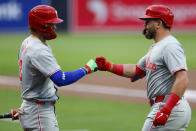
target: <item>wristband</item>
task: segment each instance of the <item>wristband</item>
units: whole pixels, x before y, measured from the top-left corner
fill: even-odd
[[[84,67],[87,71],[87,73],[90,73],[91,72],[91,68],[87,65],[84,66]]]
[[[122,76],[123,74],[123,65],[121,64],[112,64],[111,68],[112,72],[112,73]]]
[[[173,108],[177,103],[180,99],[180,97],[173,93],[171,93],[165,105],[164,106],[165,108],[171,111]]]
[[[110,72],[114,71],[113,70],[113,64],[109,62],[106,62],[106,70]]]

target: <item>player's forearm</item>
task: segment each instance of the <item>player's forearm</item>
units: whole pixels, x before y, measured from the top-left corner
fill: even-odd
[[[128,77],[129,78],[134,76],[136,71],[136,65],[134,64],[123,64],[123,69],[124,69],[123,71],[123,75],[124,77]]]
[[[58,86],[62,86],[71,84],[77,81],[87,74],[91,73],[92,72],[96,72],[97,70],[97,65],[94,60],[90,59],[92,60],[89,60],[85,66],[75,71],[65,72],[64,72],[61,70],[59,70],[50,76],[50,79]]]
[[[175,77],[176,79],[173,86],[171,91],[170,94],[170,95],[166,103],[162,109],[162,112],[165,112],[166,114],[170,114],[172,110],[179,100],[180,100],[184,93],[186,88],[187,88],[188,83],[188,79],[186,71],[179,71],[175,73]]]
[[[188,81],[187,72],[183,70],[181,71],[179,71],[175,73],[174,78],[175,76],[175,81],[171,90],[170,95],[167,101],[161,110],[157,114],[154,121],[153,122],[155,126],[159,124],[158,123],[162,122],[165,118],[165,124],[170,115],[173,109],[177,104],[179,100],[180,100],[184,93],[186,89],[188,84]],[[164,118],[162,117],[163,115],[164,117]]]
[[[132,64],[116,64],[110,63],[111,65],[110,70],[108,70],[108,71],[113,73],[117,75],[118,75],[125,77],[129,77],[127,78],[133,77],[135,73],[136,65]]]
[[[106,60],[106,58],[101,56],[102,57],[97,57],[95,61],[98,67],[98,70],[103,71],[108,71],[114,73],[114,74],[130,78],[133,80],[131,81],[135,81],[140,78],[144,77],[146,73],[141,68],[134,64],[114,64]]]
[[[51,74],[50,78],[56,85],[60,87],[61,86],[63,86],[71,84],[77,81],[87,74],[87,71],[83,68],[81,68],[75,71],[67,72],[63,72],[60,70],[52,75]]]
[[[173,93],[180,97],[180,99],[183,95],[188,85],[189,80],[188,79],[187,72],[185,71],[180,71],[176,73],[175,76],[176,79],[172,88],[171,93]]]
[[[132,83],[133,82],[144,77],[146,74],[146,72],[141,69],[140,68],[138,65],[134,64],[111,64],[112,66],[111,70],[108,70],[113,73],[124,77],[131,78]]]

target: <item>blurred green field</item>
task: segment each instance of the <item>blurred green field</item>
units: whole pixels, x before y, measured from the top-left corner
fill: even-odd
[[[85,129],[89,131],[128,131],[132,130],[137,131],[141,130],[144,120],[150,109],[150,106],[131,102],[129,103],[103,100],[72,96],[62,96],[61,94],[60,100],[57,104],[57,113],[60,129],[67,131],[70,129]],[[64,71],[75,70],[84,65],[88,60],[97,56],[104,56],[114,63],[135,63],[147,52],[149,47],[154,42],[150,40],[146,40],[141,34],[130,34],[96,35],[73,35],[60,33],[58,38],[49,42],[52,48],[57,61]],[[0,75],[12,75],[17,76],[18,74],[17,60],[19,47],[22,42],[29,34],[11,34],[13,35],[0,34],[0,57],[1,61],[0,68]],[[187,61],[189,69],[196,69],[196,55],[195,51],[196,47],[196,33],[179,34],[174,34],[183,45],[187,56]],[[21,103],[20,91],[0,88],[0,92],[1,106],[0,113],[8,112],[10,109],[19,107]],[[21,131],[20,124],[16,122],[4,121],[0,120],[0,130],[5,131]],[[192,131],[196,129],[196,110],[193,110],[192,119],[188,131]]]
[[[153,42],[152,40],[146,40],[143,35],[139,34],[120,34],[122,35],[117,34],[109,35],[105,34],[101,35],[72,35],[63,33],[59,33],[59,36],[54,40],[48,42],[52,46],[53,52],[58,62],[61,66],[64,71],[75,70],[79,68],[85,64],[88,60],[97,56],[105,56],[111,61],[115,63],[135,63],[147,52],[149,47]],[[0,75],[17,75],[18,73],[17,60],[18,56],[18,52],[20,45],[24,39],[28,36],[28,34],[24,35],[20,34],[12,34],[7,35],[1,34],[0,37],[1,42],[0,43],[0,57],[1,61],[0,68]],[[187,61],[189,69],[196,69],[196,52],[195,54],[196,46],[196,33],[191,33],[181,34],[177,33],[179,34],[174,34],[184,46],[187,57]]]
[[[96,99],[91,98],[91,99],[83,97],[69,96],[65,96],[61,95],[59,100],[56,105],[56,109],[57,117],[59,123],[60,131],[76,131],[76,129],[92,131],[140,131],[146,116],[150,110],[150,106],[136,103],[132,102],[130,103]],[[10,109],[19,107],[21,102],[20,91],[13,90],[9,89],[4,89],[0,88],[0,93],[1,105],[0,114],[3,113],[8,112]],[[19,123],[14,122],[10,121],[6,121],[0,120],[1,131],[22,131]],[[189,127],[188,127],[187,131],[194,131],[196,128],[195,121],[196,123],[196,110],[193,110],[192,115],[192,120]]]

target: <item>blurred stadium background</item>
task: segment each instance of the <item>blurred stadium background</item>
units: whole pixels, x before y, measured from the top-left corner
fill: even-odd
[[[136,63],[140,57],[144,55],[153,41],[145,39],[141,33],[143,26],[142,21],[138,20],[138,17],[144,15],[146,7],[152,4],[161,4],[168,5],[174,13],[175,17],[174,27],[172,28],[173,33],[182,44],[185,49],[189,71],[190,82],[189,89],[185,95],[191,104],[192,110],[192,118],[191,123],[187,130],[190,131],[196,130],[196,80],[196,52],[196,1],[194,0],[140,0],[0,0],[0,91],[0,101],[1,103],[0,114],[8,112],[13,108],[18,108],[21,103],[20,90],[18,78],[17,54],[21,43],[28,35],[28,12],[35,6],[40,4],[51,5],[57,9],[59,17],[65,20],[62,24],[57,25],[58,37],[54,40],[48,42],[52,47],[55,56],[64,71],[76,70],[85,64],[88,60],[97,56],[104,56],[114,63]],[[146,96],[145,84],[144,80],[134,83],[130,83],[129,79],[123,78],[103,72],[98,72],[81,79],[75,84],[59,89],[60,100],[57,104],[57,116],[61,131],[125,131],[132,130],[137,131],[141,130],[144,120],[150,109]],[[5,131],[21,131],[20,125],[18,121],[0,120],[0,130]]]

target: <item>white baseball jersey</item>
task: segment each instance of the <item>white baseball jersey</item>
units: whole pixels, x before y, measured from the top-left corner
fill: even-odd
[[[38,38],[35,38],[31,36],[30,36],[24,40],[20,48],[19,55],[19,65],[20,77],[22,92],[22,98],[28,100],[49,101],[57,100],[59,98],[56,94],[57,89],[54,87],[54,83],[50,80],[49,76],[55,72],[60,69],[60,67],[57,63],[57,62],[52,53],[50,46],[46,44],[46,45],[41,42]]]
[[[181,45],[173,36],[169,35],[160,41],[152,45],[149,51],[144,57],[139,60],[138,65],[143,71],[146,71],[147,91],[147,97],[150,99],[155,98],[158,96],[165,96],[165,98],[163,102],[153,104],[153,105],[149,113],[143,126],[142,131],[165,131],[182,130],[184,131],[187,127],[191,119],[191,109],[186,99],[183,97],[178,101],[178,105],[176,105],[173,109],[169,118],[165,126],[153,126],[153,121],[156,115],[165,104],[170,94],[171,89],[173,86],[175,79],[173,75],[176,71],[183,70],[181,69],[187,70],[186,60],[186,56],[185,55],[184,50]]]
[[[139,60],[138,65],[142,70],[146,71],[147,91],[147,97],[150,99],[158,96],[162,96],[169,95],[175,79],[172,75],[177,71],[183,69],[187,70],[186,59],[186,58],[183,47],[181,45],[173,36],[169,35],[160,41],[152,45],[149,51],[144,57]]]

